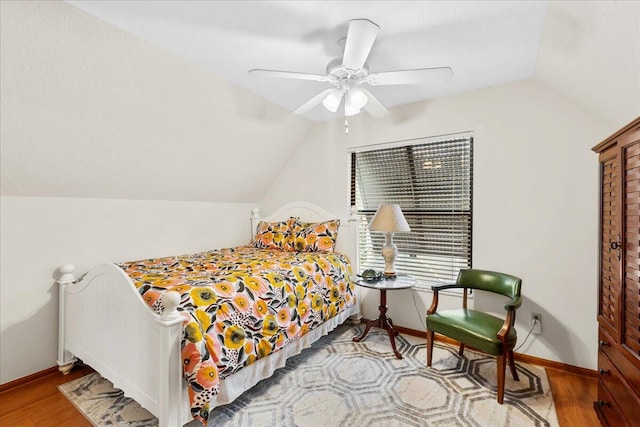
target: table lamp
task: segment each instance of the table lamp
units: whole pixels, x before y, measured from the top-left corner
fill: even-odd
[[[387,277],[395,277],[396,275],[394,264],[397,253],[397,248],[393,241],[393,234],[399,232],[411,232],[410,228],[403,214],[399,205],[395,204],[389,205],[381,205],[374,216],[369,225],[369,231],[385,232],[385,243],[382,249],[382,255],[385,261],[385,268],[384,275]]]

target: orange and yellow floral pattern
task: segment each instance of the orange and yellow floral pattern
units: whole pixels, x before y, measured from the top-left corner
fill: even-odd
[[[290,250],[294,250],[300,252],[333,252],[335,247],[340,221],[339,219],[318,223],[304,223],[295,218],[291,218],[295,221],[291,224]]]
[[[268,222],[260,221],[257,226],[256,233],[253,244],[254,247],[262,249],[272,249],[287,250],[287,246],[289,245],[291,220],[279,222]]]
[[[192,416],[206,424],[210,409],[209,401],[219,390],[220,380],[261,358],[279,350],[290,342],[299,338],[355,303],[354,284],[350,281],[351,268],[347,258],[339,253],[299,252],[261,249],[251,245],[205,252],[196,254],[128,262],[118,264],[131,278],[144,300],[158,313],[162,312],[162,294],[173,290],[182,296],[178,308],[184,319],[181,354],[185,378],[188,384]],[[320,236],[326,232],[324,228],[316,234]]]

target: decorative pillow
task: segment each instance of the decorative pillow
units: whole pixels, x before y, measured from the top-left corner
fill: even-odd
[[[288,250],[300,252],[333,252],[338,234],[338,230],[340,223],[339,219],[318,223],[302,223],[298,218],[290,218],[291,224],[290,223],[291,235],[288,247],[284,247]]]
[[[267,249],[273,249],[286,250],[289,243],[290,235],[290,228],[291,220],[276,222],[268,222],[260,221],[257,227],[256,233],[253,244],[254,248]]]

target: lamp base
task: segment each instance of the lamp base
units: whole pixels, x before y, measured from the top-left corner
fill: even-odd
[[[385,272],[383,273],[385,278],[396,278],[397,276],[398,275],[394,272]]]
[[[385,243],[382,248],[382,255],[385,261],[385,268],[384,273],[385,277],[396,277],[395,266],[395,259],[397,255],[397,247],[393,242],[392,237],[393,233],[385,233]]]

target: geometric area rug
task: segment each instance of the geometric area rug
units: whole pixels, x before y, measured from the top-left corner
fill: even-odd
[[[405,335],[396,336],[396,344],[403,357],[400,361],[393,356],[387,332],[373,328],[363,342],[355,343],[351,339],[361,332],[362,325],[352,326],[345,323],[290,360],[271,377],[262,381],[231,403],[214,409],[210,416],[209,426],[437,426],[442,427],[465,426],[483,427],[488,426],[559,426],[549,383],[544,368],[522,363],[515,363],[520,380],[515,382],[507,369],[504,405],[496,403],[496,387],[495,358],[466,349],[463,357],[457,355],[457,348],[437,341],[434,346],[433,367],[426,367],[426,339]],[[157,419],[95,372],[58,387],[95,426],[127,426],[148,427],[157,426]],[[198,427],[200,423],[192,422],[188,426]]]

